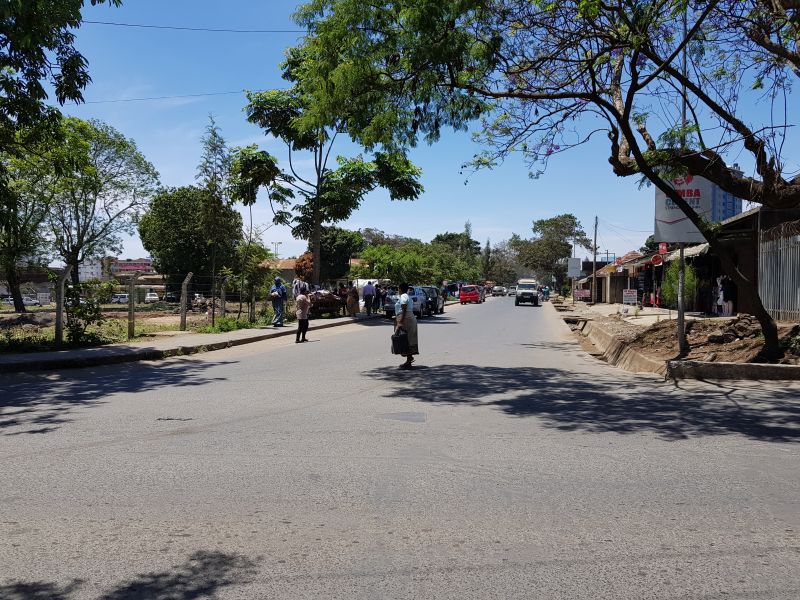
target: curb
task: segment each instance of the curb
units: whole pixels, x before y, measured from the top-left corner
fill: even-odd
[[[692,360],[672,360],[667,362],[666,377],[674,379],[739,379],[762,380],[800,380],[800,366],[775,364],[741,363],[696,361]]]
[[[581,330],[581,334],[588,338],[600,351],[603,359],[610,364],[632,372],[641,373],[652,373],[664,376],[667,371],[667,361],[655,359],[644,355],[629,346],[623,341],[617,338],[594,322],[588,321]]]
[[[296,329],[279,330],[237,339],[222,340],[218,342],[190,345],[185,345],[163,349],[104,346],[86,349],[88,355],[84,356],[46,359],[32,354],[30,360],[7,363],[0,362],[0,373],[12,373],[88,367],[149,360],[158,360],[178,356],[185,356],[205,352],[220,350],[274,338],[295,335]],[[309,326],[309,331],[321,330],[341,326],[354,324],[355,320]],[[379,314],[359,319],[359,322],[385,317]],[[91,356],[92,351],[105,351],[104,355]]]

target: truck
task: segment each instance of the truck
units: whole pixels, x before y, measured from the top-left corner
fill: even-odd
[[[517,282],[515,300],[515,306],[518,306],[522,303],[530,303],[538,307],[540,304],[540,295],[538,282],[534,279],[521,279]]]

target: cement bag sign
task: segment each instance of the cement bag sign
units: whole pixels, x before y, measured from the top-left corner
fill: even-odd
[[[638,305],[638,291],[635,289],[623,289],[623,304],[628,305],[628,304],[633,305]]]
[[[660,190],[656,188],[655,199],[655,221],[654,236],[656,242],[679,243],[677,242],[698,243],[706,241],[700,232],[683,213],[679,207]],[[687,175],[686,177],[675,179],[670,182],[672,186],[700,216],[710,221],[712,220],[713,206],[714,185],[704,178]]]
[[[568,268],[567,277],[572,278],[581,276],[581,266],[582,266],[580,258],[568,258]]]

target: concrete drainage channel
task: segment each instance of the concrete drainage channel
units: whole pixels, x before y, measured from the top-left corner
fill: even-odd
[[[610,364],[635,373],[655,373],[671,379],[733,380],[737,379],[756,380],[781,380],[800,381],[800,366],[775,364],[712,362],[689,360],[660,360],[649,357],[630,347],[625,340],[619,338],[588,317],[565,314],[562,318],[571,329],[591,342],[597,350],[592,355]]]

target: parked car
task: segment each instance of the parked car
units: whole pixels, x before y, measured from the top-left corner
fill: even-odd
[[[115,293],[111,299],[111,303],[122,304],[128,304],[129,300],[129,294],[125,293]]]
[[[37,298],[27,296],[23,296],[22,301],[23,299],[23,305],[26,306],[42,306]]]
[[[515,298],[515,306],[519,306],[522,303],[528,302],[538,307],[540,303],[539,290],[539,286],[535,280],[521,279],[517,285],[517,290]]]
[[[13,298],[9,296],[8,297],[4,297],[2,301],[4,304],[13,305]]]
[[[517,286],[515,285],[513,285],[508,287],[508,291],[507,292],[509,296],[515,296],[517,291]]]
[[[150,292],[146,294],[144,301],[146,303],[156,303],[160,301],[158,294],[154,292]]]
[[[501,286],[494,286],[492,289],[492,296],[505,296],[507,295],[507,291],[505,287]]]
[[[167,292],[164,297],[164,302],[171,303],[179,303],[180,301],[180,294],[175,292]]]
[[[426,293],[428,297],[427,304],[427,314],[430,316],[437,314],[443,314],[444,312],[445,300],[440,290],[433,286],[422,286],[422,288]]]
[[[478,286],[472,285],[463,285],[460,291],[459,300],[462,305],[471,302],[478,303],[482,302],[481,296],[482,296],[481,290]]]
[[[413,312],[418,318],[422,318],[423,314],[423,306],[427,303],[428,297],[425,291],[420,287],[409,287],[408,294],[413,304]],[[395,315],[395,305],[398,301],[399,293],[397,289],[390,289],[388,293],[384,310],[386,316],[392,319]]]

